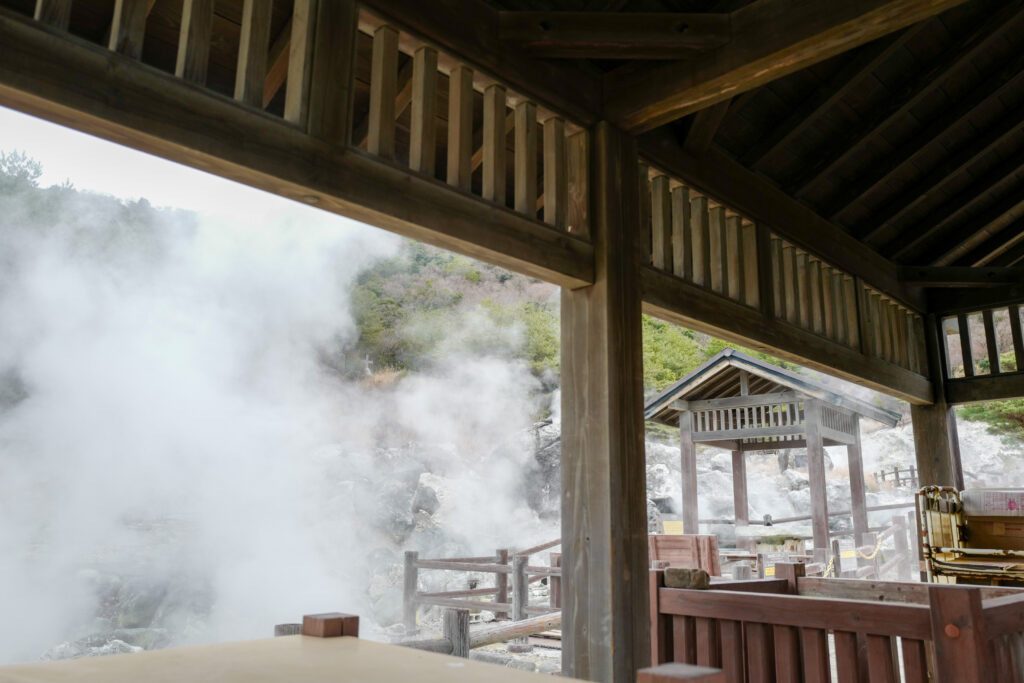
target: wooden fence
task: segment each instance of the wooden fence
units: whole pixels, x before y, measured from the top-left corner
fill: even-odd
[[[902,469],[897,466],[893,466],[891,470],[883,470],[874,473],[875,480],[882,483],[889,481],[896,487],[905,486],[916,488],[920,485],[916,466],[912,466]]]
[[[651,570],[652,660],[655,665],[673,661],[723,669],[726,683],[793,681],[808,683],[850,682],[971,683],[1024,680],[1024,590],[1020,589],[808,578],[801,564],[777,564],[776,579],[716,583],[713,590],[685,590],[665,588],[663,571]]]
[[[403,621],[407,633],[415,633],[419,606],[434,606],[472,610],[488,610],[494,612],[497,619],[525,620],[532,615],[546,615],[560,610],[561,582],[560,553],[551,553],[551,566],[533,566],[529,564],[530,557],[561,544],[559,538],[536,546],[512,553],[507,549],[498,549],[493,556],[421,559],[417,551],[406,551],[403,588]],[[435,592],[419,592],[419,573],[423,570],[434,570],[475,574],[494,574],[494,585],[478,588],[474,586],[458,590]],[[547,606],[529,604],[529,584],[549,578],[549,602]]]

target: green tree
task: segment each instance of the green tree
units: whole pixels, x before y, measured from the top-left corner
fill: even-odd
[[[42,164],[28,156],[23,152],[16,150],[11,152],[0,152],[0,192],[9,192],[22,189],[38,187],[38,180],[42,174]]]

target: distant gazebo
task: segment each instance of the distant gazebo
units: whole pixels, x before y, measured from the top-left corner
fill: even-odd
[[[807,448],[814,548],[827,548],[829,542],[824,447],[845,445],[847,450],[854,532],[858,541],[868,529],[859,425],[861,416],[895,427],[900,415],[846,395],[839,394],[812,380],[727,348],[648,402],[645,408],[645,419],[680,428],[683,527],[688,534],[699,532],[697,486],[696,443],[732,450],[734,507],[737,526],[749,524],[745,454],[754,451]]]

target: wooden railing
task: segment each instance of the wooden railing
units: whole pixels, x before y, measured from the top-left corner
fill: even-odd
[[[417,613],[420,606],[432,606],[493,611],[497,619],[525,620],[531,615],[547,615],[560,610],[561,582],[560,553],[551,553],[551,566],[531,566],[528,559],[532,556],[561,544],[560,538],[510,554],[509,549],[498,549],[493,556],[421,559],[417,551],[406,551],[405,556],[403,591],[403,622],[408,634],[417,630]],[[494,586],[435,592],[422,592],[418,590],[420,570],[436,570],[469,574],[479,573],[495,575]],[[529,583],[549,579],[549,605],[529,605]]]
[[[882,470],[874,473],[874,477],[877,482],[884,483],[888,481],[892,481],[894,486],[898,487],[903,486],[908,486],[915,488],[919,487],[917,469],[915,465],[908,468],[899,468],[899,466],[893,466],[891,470]]]
[[[982,375],[993,375],[1012,374],[1024,371],[1024,338],[1022,334],[1020,306],[1011,305],[997,308],[957,314],[943,318],[941,325],[942,338],[944,342],[946,377],[951,378],[969,378]],[[980,357],[975,357],[973,341],[979,337],[984,339],[985,353]],[[996,328],[1009,327],[1010,345],[1002,344]],[[959,354],[963,364],[955,365],[952,361]]]
[[[360,31],[372,37],[369,106],[357,112],[352,144],[374,156],[406,164],[410,169],[555,228],[580,235],[587,235],[587,196],[588,146],[587,131],[463,62],[376,17],[372,12],[363,10],[359,20]]]
[[[1021,680],[1024,668],[1021,646],[1024,629],[1024,593],[1019,589],[992,588],[804,578],[802,564],[777,564],[775,580],[717,583],[712,591],[665,589],[663,571],[651,571],[652,659],[654,664],[675,661],[723,669],[727,683],[750,681],[799,681],[821,683],[832,681],[834,671],[840,681],[925,683],[930,679],[939,683],[975,683]]]

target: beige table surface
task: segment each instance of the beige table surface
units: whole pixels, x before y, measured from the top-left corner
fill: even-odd
[[[4,667],[0,667],[0,682],[5,683],[141,683],[146,682],[203,683],[215,681],[233,683],[340,681],[356,683],[428,683],[482,681],[489,683],[526,683],[538,681],[539,674],[443,655],[353,638],[321,638],[302,636],[289,636],[260,640],[174,648],[136,653]]]

